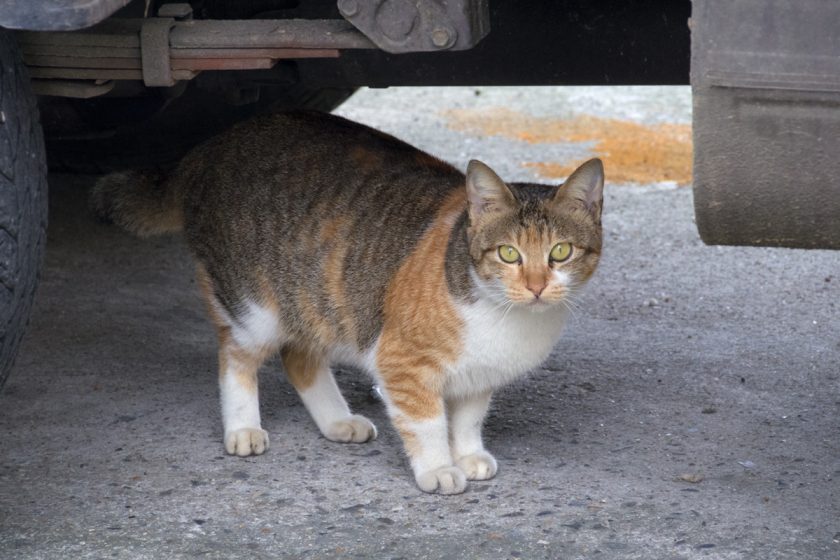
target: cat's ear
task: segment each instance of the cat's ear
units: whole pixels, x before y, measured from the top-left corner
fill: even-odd
[[[562,198],[570,198],[580,201],[591,214],[596,222],[600,223],[603,202],[604,168],[601,159],[591,159],[579,166],[557,190],[553,200],[558,201]]]
[[[471,223],[475,223],[481,216],[489,212],[496,212],[514,208],[516,203],[515,197],[507,186],[495,172],[483,163],[477,160],[471,160],[468,165],[466,176],[466,186],[469,204],[469,215]]]

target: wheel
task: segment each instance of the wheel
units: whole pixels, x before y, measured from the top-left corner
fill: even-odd
[[[0,30],[0,388],[4,384],[15,358],[19,344],[29,317],[45,245],[47,217],[47,175],[44,145],[35,99],[13,35],[10,31]]]

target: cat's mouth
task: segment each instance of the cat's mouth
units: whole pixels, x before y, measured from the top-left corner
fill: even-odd
[[[528,301],[523,306],[533,312],[541,312],[553,307],[552,303],[543,298],[536,297]]]

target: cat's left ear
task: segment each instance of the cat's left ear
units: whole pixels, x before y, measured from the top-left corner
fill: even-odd
[[[603,203],[604,169],[601,159],[594,158],[587,161],[577,168],[568,178],[565,183],[558,188],[553,200],[557,201],[567,197],[580,201],[590,213],[598,224],[600,222]]]

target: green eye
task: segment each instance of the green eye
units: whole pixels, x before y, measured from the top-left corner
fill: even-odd
[[[503,262],[511,264],[516,263],[520,261],[520,254],[518,250],[512,246],[508,245],[503,245],[499,247],[498,252],[500,258]]]
[[[561,262],[567,260],[571,256],[572,252],[572,245],[566,242],[555,244],[550,253],[550,261]]]

